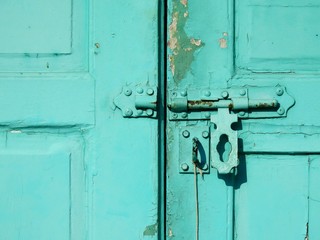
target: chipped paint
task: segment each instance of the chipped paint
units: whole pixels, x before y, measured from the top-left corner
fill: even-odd
[[[172,53],[169,57],[170,66],[174,80],[177,83],[183,79],[189,70],[191,65],[194,60],[194,53],[199,49],[205,45],[200,39],[193,38],[188,36],[184,28],[185,28],[186,23],[189,16],[188,7],[188,0],[173,0],[172,2],[173,6],[172,19],[171,23],[169,27],[169,35],[168,46]]]
[[[155,224],[146,226],[146,227],[143,233],[144,236],[155,236],[157,233],[158,229],[158,225],[156,222]]]
[[[219,41],[220,48],[224,48],[223,49],[227,48],[227,40],[223,38],[220,38]]]

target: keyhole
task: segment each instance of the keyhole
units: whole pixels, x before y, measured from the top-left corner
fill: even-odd
[[[216,148],[219,154],[220,160],[220,161],[225,162],[227,162],[232,149],[231,144],[229,141],[228,136],[225,134],[224,134],[220,136],[219,143],[218,143]]]

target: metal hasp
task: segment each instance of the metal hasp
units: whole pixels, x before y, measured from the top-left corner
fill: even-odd
[[[237,167],[239,163],[238,156],[238,132],[233,130],[230,125],[238,121],[238,115],[230,113],[229,108],[218,108],[218,115],[211,115],[211,121],[214,125],[210,126],[215,129],[211,131],[211,166],[217,169],[220,174],[225,174],[229,173],[233,168]],[[218,151],[218,147],[220,142],[223,135],[226,136],[231,146],[231,150],[227,160],[223,161]]]
[[[157,116],[157,86],[150,86],[146,84],[140,84],[135,86],[127,86],[123,87],[122,92],[118,96],[114,98],[114,102],[115,106],[119,108],[122,111],[123,117],[130,118],[146,117],[153,118]]]
[[[210,120],[211,115],[216,113],[218,108],[227,108],[231,111],[237,114],[239,118],[273,118],[286,117],[288,109],[294,105],[295,101],[287,92],[285,87],[279,85],[275,87],[248,87],[224,89],[200,89],[178,90],[173,90],[169,92],[168,104],[169,112],[169,120]]]
[[[211,162],[210,165],[215,168],[221,174],[226,174],[230,173],[232,169],[237,167],[239,163],[238,156],[238,133],[231,128],[231,124],[237,122],[239,118],[245,119],[250,118],[275,118],[286,117],[288,110],[294,105],[295,101],[287,92],[285,87],[279,85],[275,87],[248,87],[224,89],[205,89],[175,90],[170,91],[168,95],[169,120],[174,121],[203,120],[211,120],[210,130],[205,127],[187,126],[180,129],[180,145],[179,153],[180,173],[191,173],[189,165],[195,158],[194,152],[190,158],[192,141],[188,138],[198,139],[198,144],[202,146],[202,162],[207,163],[209,158]],[[226,159],[223,159],[218,149],[222,137],[226,137],[231,146],[231,150]],[[207,138],[201,137],[202,133],[208,133]],[[203,173],[210,173],[207,169]]]
[[[179,173],[184,174],[193,174],[194,172],[193,168],[193,164],[196,164],[197,168],[200,169],[203,174],[208,174],[210,169],[209,168],[209,146],[210,130],[208,126],[187,126],[179,128],[179,149],[177,149],[179,152]]]

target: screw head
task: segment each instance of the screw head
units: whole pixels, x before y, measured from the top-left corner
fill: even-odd
[[[178,118],[178,114],[177,113],[173,113],[172,116],[174,119]]]
[[[204,164],[202,168],[202,170],[206,171],[207,169],[208,171],[208,164]]]
[[[230,94],[226,91],[223,91],[221,94],[221,95],[223,98],[227,98],[229,95]]]
[[[137,115],[142,115],[143,114],[143,110],[139,109],[137,111]]]
[[[143,92],[143,88],[140,87],[136,89],[136,91],[138,94],[142,94]]]
[[[204,93],[204,96],[208,97],[212,94],[211,93],[209,90],[205,90],[207,91],[204,91],[203,95]]]
[[[182,118],[187,118],[188,114],[185,112],[184,111],[181,115]]]
[[[130,96],[132,94],[132,90],[128,88],[124,90],[124,94],[127,96]]]
[[[205,113],[204,117],[206,118],[210,118],[210,113]]]
[[[276,90],[276,94],[279,96],[283,95],[284,91],[282,88],[277,88]]]
[[[184,90],[180,92],[181,96],[186,97],[187,95],[187,91]]]
[[[208,138],[209,136],[209,132],[207,131],[203,131],[202,134],[203,139],[204,138]]]
[[[150,89],[147,89],[147,94],[151,96],[152,95],[154,94],[154,90],[152,88],[148,88]]]
[[[172,92],[171,95],[172,97],[176,97],[177,95],[177,93],[176,92]]]
[[[242,96],[246,95],[246,90],[245,89],[241,89],[239,92],[240,95]]]
[[[181,165],[181,169],[184,171],[188,171],[189,169],[189,165],[186,163],[182,163]]]
[[[279,115],[283,115],[285,112],[284,108],[282,107],[280,107],[277,111],[277,112]]]
[[[185,129],[182,133],[183,137],[188,138],[190,136],[190,132],[186,130]]]
[[[240,116],[245,116],[245,112],[243,111],[241,111],[237,114]]]
[[[148,109],[147,108],[146,113],[148,116],[152,116],[154,112],[152,109]]]
[[[127,117],[132,116],[133,112],[131,109],[126,109],[125,112],[125,116],[129,116]]]

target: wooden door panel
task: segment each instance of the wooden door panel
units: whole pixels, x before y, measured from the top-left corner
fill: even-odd
[[[316,223],[319,217],[317,200],[310,201],[311,196],[318,196],[319,188],[314,179],[319,170],[317,161],[320,150],[318,89],[319,85],[318,69],[319,61],[318,34],[320,30],[316,20],[320,9],[317,1],[286,1],[257,1],[253,0],[237,1],[206,1],[201,3],[171,0],[169,4],[168,21],[168,89],[181,95],[183,89],[188,97],[189,89],[215,89],[245,87],[285,86],[289,95],[295,99],[295,104],[290,108],[286,117],[274,118],[242,119],[232,128],[239,132],[239,165],[234,177],[217,174],[216,169],[210,169],[210,173],[198,178],[199,232],[200,239],[289,239],[302,239],[316,235],[317,230]],[[179,128],[211,126],[208,120],[188,121],[188,110],[185,119],[178,120],[168,119],[167,132],[168,153],[167,166],[167,236],[172,238],[191,239],[196,237],[196,209],[194,179],[191,174],[182,174],[179,156]],[[192,52],[186,41],[195,42],[202,43]],[[182,69],[185,74],[181,77],[176,76],[176,69]],[[185,161],[193,168],[191,157]],[[180,62],[178,54],[185,54]],[[210,94],[204,98],[210,100]]]
[[[30,239],[71,239],[83,239],[85,222],[85,212],[84,208],[85,204],[85,182],[83,145],[83,141],[79,135],[74,133],[66,137],[56,134],[53,132],[49,135],[46,133],[38,133],[34,131],[14,130],[8,131],[1,134],[0,171],[0,176],[1,184],[0,188],[3,195],[0,201],[1,215],[0,220],[1,224],[0,231],[0,235],[2,239],[17,239],[21,238]]]

